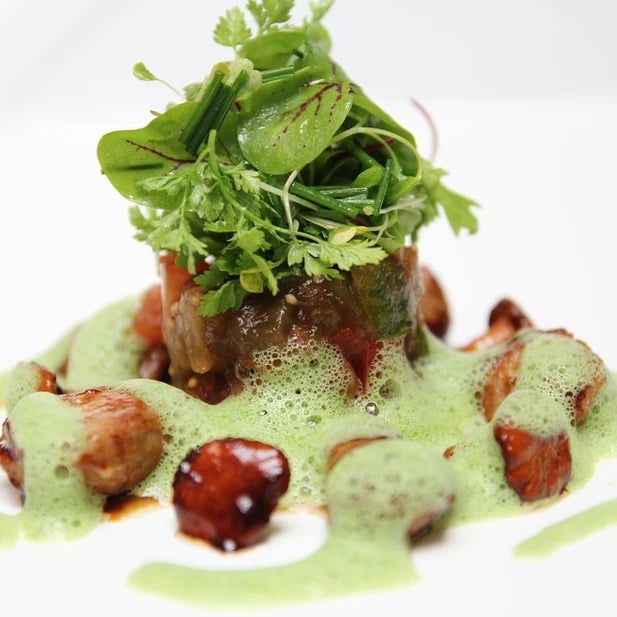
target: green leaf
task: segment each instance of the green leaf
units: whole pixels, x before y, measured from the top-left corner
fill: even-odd
[[[185,99],[188,101],[192,101],[196,99],[200,92],[203,84],[200,82],[196,82],[189,84],[183,88]]]
[[[291,266],[302,264],[305,271],[309,276],[322,276],[327,279],[338,278],[342,278],[342,275],[336,270],[329,267],[319,259],[321,248],[319,244],[315,243],[301,243],[297,241],[290,243],[287,258],[287,263]]]
[[[134,65],[133,70],[133,75],[139,79],[145,81],[157,81],[161,83],[170,89],[180,98],[189,98],[187,97],[183,97],[182,93],[180,92],[170,84],[164,80],[154,75],[150,70],[146,68],[143,62],[139,62]],[[167,107],[171,107],[175,105],[175,103],[170,103]]]
[[[444,186],[441,182],[441,177],[447,173],[443,170],[432,167],[429,163],[424,162],[423,169],[423,182],[427,193],[431,201],[438,203],[442,206],[450,224],[456,235],[458,235],[461,229],[466,229],[472,234],[477,231],[477,220],[470,208],[480,206],[474,200],[458,194]]]
[[[297,242],[292,242],[289,246],[287,257],[287,261],[290,266],[296,265],[302,263],[306,252],[305,244],[301,244]]]
[[[257,254],[253,253],[251,257],[259,269],[261,273],[264,277],[269,288],[273,295],[278,294],[278,284],[274,275],[271,268],[268,263],[264,258]]]
[[[247,8],[254,18],[257,23],[259,29],[259,33],[262,34],[271,31],[274,25],[287,22],[290,17],[290,12],[294,5],[294,0],[262,0],[261,4],[253,0],[249,0],[247,4]]]
[[[351,109],[352,99],[349,82],[340,83],[324,81],[310,84],[322,71],[308,68],[298,72],[294,77],[264,85],[254,96],[252,112],[241,114],[239,120],[239,143],[245,157],[255,167],[265,173],[277,175],[300,169],[313,160],[326,148]]]
[[[255,67],[262,70],[276,68],[287,65],[290,58],[294,55],[294,51],[303,45],[305,38],[305,32],[301,29],[291,29],[289,30],[275,30],[246,41],[239,51],[240,55],[252,61]]]
[[[217,261],[215,265],[206,270],[195,277],[194,282],[203,289],[207,290],[218,287],[227,279],[227,274],[216,267]]]
[[[398,213],[398,221],[402,230],[402,235],[406,236],[409,235],[413,235],[422,222],[422,208],[413,209],[409,209],[401,209]],[[399,242],[401,247],[404,243],[404,238]]]
[[[477,231],[477,219],[472,213],[470,207],[479,205],[475,201],[454,192],[449,189],[440,183],[431,193],[431,197],[443,207],[449,222],[456,235],[463,229],[467,229],[472,234]]]
[[[283,23],[289,20],[290,16],[290,12],[294,5],[294,0],[263,0],[262,3],[268,16],[270,24]]]
[[[237,274],[243,267],[238,267],[237,262],[233,255],[231,255],[229,251],[225,251],[225,254],[218,258],[211,269],[217,269],[224,272],[228,275],[233,275]]]
[[[261,32],[266,25],[267,20],[267,16],[266,11],[263,5],[255,0],[248,0],[246,7],[249,12],[251,13],[257,24],[260,31]]]
[[[362,232],[365,228],[356,226],[343,226],[335,229],[329,235],[329,242],[333,245],[342,245],[347,243],[354,238],[357,234]]]
[[[260,183],[261,179],[259,174],[256,170],[250,169],[245,169],[244,164],[241,163],[232,168],[223,168],[223,173],[230,176],[237,191],[241,191],[247,193],[259,193],[261,189]]]
[[[250,270],[244,270],[239,273],[239,280],[243,289],[250,293],[262,293],[264,288],[262,275],[257,268]]]
[[[148,70],[145,66],[143,62],[139,62],[134,65],[133,70],[133,75],[139,79],[145,81],[156,81],[157,79],[155,75]]]
[[[134,237],[139,240],[146,241],[149,235],[156,229],[157,225],[156,217],[152,211],[151,214],[151,218],[146,217],[138,206],[134,205],[129,208],[129,219],[131,223],[137,230],[137,232]]]
[[[415,139],[411,132],[404,128],[380,107],[370,99],[362,92],[354,91],[354,111],[360,109],[369,114],[367,121],[368,125],[375,128],[385,129],[401,137],[410,143],[415,149],[416,143]],[[397,141],[389,145],[396,157],[398,164],[405,175],[412,176],[416,176],[420,163],[419,158],[416,152],[408,147]]]
[[[186,152],[179,139],[183,129],[193,112],[196,102],[187,102],[173,107],[162,115],[157,117],[142,129],[117,131],[104,135],[98,143],[97,154],[102,171],[108,178],[114,187],[125,197],[137,203],[151,207],[169,208],[170,203],[169,195],[165,192],[149,190],[148,182],[154,177],[159,177],[163,183],[165,177],[174,178],[172,174],[194,161]],[[142,181],[147,181],[145,186]]]
[[[391,204],[395,203],[400,199],[411,192],[414,187],[418,185],[418,178],[414,176],[410,177],[406,177],[391,184],[386,196],[385,200],[387,204]]]
[[[220,18],[214,31],[214,41],[224,46],[236,47],[244,43],[251,37],[251,32],[246,23],[243,12],[237,7],[233,7],[226,12],[225,16]]]
[[[219,313],[225,312],[229,310],[234,311],[240,308],[244,299],[245,299],[249,292],[244,289],[237,278],[228,281],[218,289],[207,292],[204,296],[197,310],[198,315],[205,317],[211,317]]]
[[[368,241],[361,241],[359,242],[349,242],[346,244],[336,246],[326,242],[321,243],[320,258],[323,262],[336,267],[342,270],[349,270],[353,267],[370,264],[377,264],[387,257],[387,253],[380,247],[371,245]]]
[[[236,60],[216,64],[210,75],[221,72],[225,96],[213,103],[208,117],[202,116],[198,100],[207,108],[207,83],[193,83],[177,96],[188,101],[171,108],[140,130],[111,132],[100,140],[98,154],[102,169],[119,192],[136,204],[129,212],[137,237],[154,248],[177,251],[177,263],[193,272],[208,254],[216,257],[211,267],[194,279],[206,293],[199,311],[206,316],[239,308],[248,293],[278,292],[278,281],[284,277],[305,275],[341,279],[343,271],[365,269],[370,277],[379,276],[383,259],[416,237],[419,228],[443,210],[457,234],[463,227],[475,232],[476,222],[471,210],[476,203],[451,191],[440,182],[444,172],[423,163],[416,151],[413,136],[363,93],[330,58],[330,35],[320,22],[332,4],[332,0],[310,1],[311,13],[300,27],[287,25],[294,0],[248,0],[247,7],[259,30],[253,38],[241,9],[230,9],[219,21],[213,34],[217,42],[235,49]],[[181,137],[192,117],[202,120],[198,143],[183,145]],[[285,174],[302,169],[302,173],[290,187],[291,205],[288,209],[284,197]],[[139,62],[133,70],[138,79],[163,82]],[[342,150],[351,141],[363,155],[347,156]],[[392,166],[391,183],[384,180],[383,164]],[[351,129],[333,148],[329,147],[342,129]],[[318,191],[321,184],[341,192]],[[354,219],[367,216],[369,224]],[[239,86],[230,95],[231,83]]]
[[[404,128],[380,107],[370,99],[363,93],[363,92],[354,91],[354,105],[364,110],[375,118],[371,125],[379,128],[383,128],[393,132],[409,141],[415,146],[416,142],[414,137],[408,130]]]
[[[313,22],[319,22],[331,8],[335,0],[320,0],[317,2],[310,2],[310,7],[312,15],[310,20]]]
[[[263,248],[269,248],[270,245],[266,242],[264,233],[259,229],[254,227],[246,231],[242,230],[237,233],[237,245],[242,249],[250,253],[254,253]]]
[[[354,186],[365,186],[369,188],[380,185],[383,175],[383,169],[377,166],[373,166],[366,169],[361,172],[355,179],[353,183]]]

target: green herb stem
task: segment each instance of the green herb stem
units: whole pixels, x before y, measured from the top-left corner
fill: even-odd
[[[188,139],[186,146],[187,152],[195,155],[200,146],[208,134],[212,130],[218,130],[223,122],[235,100],[240,89],[246,82],[250,76],[243,69],[230,86],[221,83],[213,94],[209,105],[201,116],[195,129]]]
[[[363,186],[344,186],[316,186],[310,187],[324,194],[337,198],[345,198],[359,196],[365,197],[368,193],[368,188]]]
[[[197,151],[208,135],[214,121],[222,107],[227,97],[229,86],[221,85],[214,97],[210,105],[202,117],[196,129],[191,136],[186,146],[186,151],[196,156]]]
[[[344,145],[348,143],[353,136],[361,134],[374,136],[379,139],[381,137],[392,139],[403,145],[411,151],[418,162],[418,168],[415,177],[418,184],[423,178],[423,165],[427,163],[422,160],[415,145],[407,139],[396,133],[388,130],[375,127],[357,126],[345,130],[335,135],[330,143],[330,147],[340,142]]]
[[[295,75],[296,71],[293,66],[286,66],[272,69],[268,69],[261,71],[262,83],[265,84],[276,80]]]
[[[221,71],[217,71],[209,85],[207,87],[193,115],[187,124],[180,137],[180,143],[187,144],[190,140],[203,116],[211,105],[214,98],[221,86],[224,75]]]
[[[373,206],[373,215],[378,215],[380,211],[392,177],[393,167],[393,159],[388,159],[386,163],[382,178]]]
[[[218,130],[223,122],[237,97],[239,91],[249,78],[248,73],[244,70],[242,70],[226,93],[226,97],[218,111],[212,123],[211,129]]]
[[[342,146],[367,169],[374,166],[383,169],[383,165],[382,165],[367,153],[359,146],[352,140],[347,140],[342,142]]]
[[[374,207],[375,200],[364,197],[357,197],[356,196],[340,200],[344,203],[351,204],[355,206],[362,207],[369,205]]]
[[[298,196],[302,197],[326,208],[330,209],[348,216],[356,216],[359,208],[352,206],[319,191],[296,182],[289,187],[289,192]]]
[[[334,227],[338,227],[342,225],[349,224],[348,219],[344,216],[327,209],[318,209],[309,215],[304,212],[302,213],[302,217],[308,220],[311,220],[311,217],[315,217],[320,220],[326,220],[331,221]]]
[[[282,199],[283,195],[283,190],[276,186],[276,183],[270,184],[263,182],[259,182],[259,187],[264,191],[271,194],[276,196]],[[310,201],[295,195],[289,197],[292,202],[315,211],[318,209],[316,205]]]

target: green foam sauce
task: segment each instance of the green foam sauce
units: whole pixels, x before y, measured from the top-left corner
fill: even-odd
[[[526,343],[521,360],[520,372],[516,388],[523,389],[531,389],[544,393],[563,405],[573,413],[573,398],[569,393],[577,391],[585,385],[592,382],[597,370],[605,375],[607,371],[603,365],[599,367],[596,363],[589,360],[589,351],[585,346],[577,343],[568,337],[528,331],[523,331],[520,336]]]
[[[562,407],[552,398],[541,392],[534,390],[521,389],[513,391],[504,401],[497,411],[493,423],[510,424],[518,428],[542,437],[548,437],[570,430],[570,422]]]
[[[407,583],[415,579],[405,531],[418,508],[442,504],[446,494],[456,493],[455,505],[439,524],[444,526],[515,514],[544,506],[547,501],[524,504],[504,481],[504,461],[493,435],[493,422],[504,418],[536,432],[549,434],[558,429],[568,431],[574,470],[567,490],[579,488],[590,478],[599,460],[617,456],[617,379],[611,373],[582,427],[571,427],[571,393],[598,371],[596,357],[575,341],[562,336],[523,331],[517,336],[526,338],[517,387],[497,411],[492,422],[485,421],[477,402],[493,358],[501,354],[506,344],[484,352],[462,353],[448,348],[427,334],[423,334],[425,351],[410,365],[399,342],[389,342],[380,350],[366,392],[350,401],[345,395],[350,382],[339,351],[328,344],[265,350],[254,357],[258,368],[243,378],[243,392],[212,407],[164,383],[135,378],[144,344],[128,330],[138,302],[130,300],[107,307],[77,330],[70,351],[67,387],[74,389],[104,385],[132,392],[159,414],[165,437],[162,463],[132,492],[170,502],[173,475],[190,449],[207,441],[231,436],[263,441],[283,450],[291,466],[291,483],[281,505],[328,503],[332,519],[329,540],[313,556],[296,564],[268,570],[227,573],[201,571],[170,564],[150,564],[133,573],[130,580],[138,587],[199,604],[235,604],[241,587],[243,602],[260,604],[304,599],[354,591],[360,579],[365,589],[378,589]],[[63,458],[56,458],[47,464],[45,482],[27,485],[26,507],[21,517],[4,517],[0,522],[0,544],[11,544],[18,536],[67,538],[85,532],[98,522],[99,507]],[[67,456],[59,442],[77,450],[83,437],[73,411],[52,395],[29,394],[16,404],[10,416],[16,439],[27,459]],[[329,476],[326,472],[328,451],[337,443],[361,437],[391,437],[353,451],[340,461]],[[6,390],[28,393],[28,374],[12,373]],[[63,418],[47,436],[37,417],[57,417]],[[27,518],[33,526],[38,519],[38,532],[27,532]],[[52,471],[66,467],[70,481]],[[442,455],[452,445],[455,453],[446,461]],[[367,504],[357,505],[369,495],[368,486],[375,487]],[[43,468],[33,473],[43,479]]]
[[[8,374],[4,392],[5,403],[4,403],[7,414],[10,414],[20,400],[29,394],[37,391],[40,384],[40,374],[37,366],[30,363],[24,363],[20,363]]]
[[[59,370],[68,356],[72,341],[76,330],[72,329],[59,339],[48,349],[32,360],[45,367],[49,370],[55,373]],[[8,409],[14,406],[15,400],[9,402],[8,398],[9,396],[8,388],[12,370],[0,372],[0,406],[4,406]],[[58,375],[58,380],[61,387],[64,385],[61,378]],[[26,386],[18,385],[17,387],[28,387]]]
[[[327,454],[322,443],[330,422],[354,413],[339,392],[346,386],[342,378],[331,375],[332,367],[340,359],[333,347],[319,350],[310,348],[303,353],[289,352],[284,370],[271,370],[265,375],[248,379],[243,393],[214,406],[207,405],[166,384],[147,380],[133,380],[119,383],[115,387],[129,391],[143,400],[159,414],[165,435],[163,457],[159,466],[134,492],[167,501],[171,500],[171,484],[179,463],[191,449],[213,439],[220,439],[232,436],[263,441],[282,450],[290,462],[291,474],[290,488],[283,499],[282,505],[303,504],[315,505],[323,503],[325,496],[324,480]]]
[[[79,421],[79,410],[65,403],[56,396],[48,393],[35,393],[27,396],[18,403],[10,414],[12,436],[23,452],[25,501],[22,511],[15,516],[2,515],[0,519],[0,544],[10,547],[19,537],[38,542],[51,542],[72,540],[87,534],[100,523],[103,499],[93,494],[85,485],[82,474],[74,466],[76,459],[85,446],[86,436],[82,425]]]
[[[514,554],[522,558],[540,558],[548,556],[564,546],[574,543],[617,523],[617,498],[599,504],[546,528],[536,535],[526,540],[515,547]]]
[[[414,582],[418,576],[410,560],[406,544],[406,532],[412,522],[419,514],[443,507],[454,489],[454,480],[447,465],[440,456],[419,444],[401,440],[383,440],[355,450],[341,460],[327,478],[327,491],[331,521],[330,534],[325,544],[307,559],[287,566],[248,571],[207,571],[163,563],[147,565],[131,574],[130,583],[141,589],[192,604],[227,605],[231,603],[248,606],[308,600],[356,592],[360,580],[364,589],[385,589]]]
[[[89,387],[110,385],[130,376],[137,376],[138,364],[148,344],[131,330],[133,317],[141,304],[138,297],[121,301],[103,309],[91,319],[83,324],[76,332],[72,341],[66,379],[63,387],[68,390],[81,390]]]
[[[132,573],[129,578],[130,584],[143,591],[173,599],[179,602],[197,605],[218,606],[240,605],[250,607],[316,600],[339,595],[357,593],[360,580],[364,590],[394,588],[414,582],[418,576],[410,560],[408,551],[402,538],[398,537],[395,542],[384,543],[390,539],[380,536],[358,539],[346,531],[340,532],[333,528],[326,543],[315,553],[305,560],[290,565],[273,568],[230,572],[204,570],[163,563],[148,564]]]

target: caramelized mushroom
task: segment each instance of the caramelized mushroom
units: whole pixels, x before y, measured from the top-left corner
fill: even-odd
[[[22,453],[15,445],[11,433],[9,421],[5,419],[2,426],[2,434],[0,438],[0,465],[4,470],[13,486],[20,489],[23,484],[23,470]],[[55,394],[59,392],[55,374],[39,364],[34,362],[21,363],[14,369],[25,377],[24,381],[28,384],[30,392],[47,392]],[[16,404],[18,400],[7,400],[6,404],[8,411]],[[19,391],[20,396],[26,395],[28,391]]]
[[[465,346],[461,348],[461,351],[475,351],[489,348],[504,342],[512,337],[518,330],[528,327],[532,327],[532,323],[515,302],[509,299],[502,299],[492,310],[489,317],[489,327],[487,332],[475,339]]]
[[[23,485],[23,469],[22,452],[16,446],[12,437],[8,418],[3,422],[2,429],[2,434],[0,438],[0,465],[7,475],[9,480],[14,487],[21,489]]]
[[[86,483],[95,492],[106,495],[116,494],[129,490],[148,475],[158,464],[162,451],[162,432],[157,414],[142,400],[125,391],[96,388],[77,393],[65,394],[60,397],[68,403],[79,408],[82,415],[81,419],[86,429],[88,444],[86,451],[79,458],[77,466],[83,473]]]
[[[434,521],[444,514],[452,505],[455,500],[455,496],[453,492],[439,508],[424,512],[414,519],[407,531],[408,535],[413,542],[423,537],[431,531]],[[356,438],[336,444],[330,451],[327,465],[328,473],[332,472],[335,466],[345,457],[355,450],[364,447],[381,440],[388,439],[385,435],[384,436]]]
[[[143,401],[128,392],[99,388],[77,393],[63,394],[60,398],[70,405],[79,408],[87,436],[87,447],[75,464],[82,472],[86,483],[93,491],[107,496],[127,491],[148,475],[158,464],[162,451],[162,433],[158,417]],[[23,465],[22,454],[12,437],[10,429],[10,421],[5,421],[0,442],[0,463],[16,487],[23,487]]]
[[[487,421],[491,420],[496,410],[506,397],[516,386],[521,359],[524,347],[524,342],[517,340],[513,340],[507,345],[505,351],[494,360],[484,387],[481,400],[481,405],[483,413]]]
[[[482,411],[487,421],[491,420],[496,410],[503,401],[517,386],[524,350],[536,337],[549,335],[568,339],[571,346],[570,354],[585,354],[586,372],[579,377],[580,381],[572,384],[570,389],[563,388],[559,395],[564,406],[571,410],[572,424],[579,425],[585,421],[594,400],[607,379],[607,369],[602,360],[583,342],[575,338],[568,332],[562,329],[545,332],[534,331],[532,338],[513,339],[507,343],[503,352],[492,360],[481,396],[480,402]],[[550,382],[550,377],[544,373],[544,382]]]
[[[436,336],[441,339],[445,338],[450,324],[450,318],[448,304],[444,293],[439,283],[430,270],[425,266],[421,266],[420,271],[422,278],[424,291],[419,306],[421,315],[424,323],[429,330]]]
[[[366,438],[356,438],[340,443],[333,447],[329,454],[327,467],[329,473],[341,459],[353,450],[359,447],[367,445],[381,439],[386,437],[368,437]]]
[[[180,464],[173,483],[174,492],[173,501],[181,531],[188,535],[202,539],[225,551],[232,551],[254,543],[265,530],[272,512],[288,488],[290,475],[289,465],[284,455],[274,447],[260,442],[236,438],[210,441],[192,452]]]
[[[500,447],[505,463],[505,477],[508,484],[519,496],[524,501],[534,501],[559,494],[565,487],[571,476],[572,466],[568,435],[563,431],[555,435],[541,436],[505,423],[495,423],[494,435]]]

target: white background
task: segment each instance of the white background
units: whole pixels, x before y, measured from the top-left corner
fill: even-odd
[[[484,0],[423,2],[338,0],[325,22],[334,37],[333,56],[364,89],[416,135],[425,155],[432,147],[426,122],[409,102],[413,96],[429,110],[440,131],[437,163],[450,171],[449,186],[478,200],[479,234],[454,238],[444,218],[433,224],[420,238],[421,259],[433,268],[448,292],[453,316],[452,343],[463,343],[483,330],[490,307],[503,296],[515,298],[540,328],[566,327],[590,344],[613,367],[617,367],[616,301],[614,292],[617,138],[617,13],[614,1],[522,0],[517,3]],[[131,74],[133,64],[141,60],[156,74],[178,86],[202,79],[215,61],[229,58],[229,52],[211,42],[211,32],[218,16],[236,2],[58,0],[54,2],[16,0],[0,9],[0,206],[2,213],[0,252],[1,318],[0,369],[38,352],[74,323],[112,300],[143,289],[156,278],[150,250],[133,240],[124,202],[100,174],[95,154],[97,140],[105,131],[146,125],[150,109],[161,110],[174,95],[159,84],[139,82]],[[567,611],[585,607],[588,589],[600,594],[613,588],[607,572],[597,564],[601,548],[617,540],[614,529],[539,564],[516,563],[509,556],[509,549],[533,530],[584,504],[614,494],[615,475],[606,474],[590,489],[535,517],[451,531],[443,541],[421,546],[415,558],[425,582],[410,589],[369,600],[358,598],[328,605],[334,610],[385,607],[401,613],[444,614],[472,608],[515,615],[530,594],[536,606]],[[22,547],[16,552],[0,554],[0,577],[12,583],[3,592],[3,604],[25,610],[44,600],[67,616],[79,613],[82,596],[64,594],[69,583],[97,600],[87,610],[103,615],[115,606],[121,615],[131,608],[162,615],[164,604],[123,589],[123,574],[146,557],[165,558],[172,550],[173,520],[151,528],[149,518],[132,520],[128,537],[119,526],[109,526],[70,548]],[[325,532],[320,522],[310,522],[316,528],[304,541],[280,539],[237,561],[292,559],[315,548]],[[16,507],[14,495],[4,489],[5,510]],[[313,614],[311,607],[298,607],[297,614]],[[204,564],[215,558],[205,548]],[[33,581],[46,593],[32,593]]]

